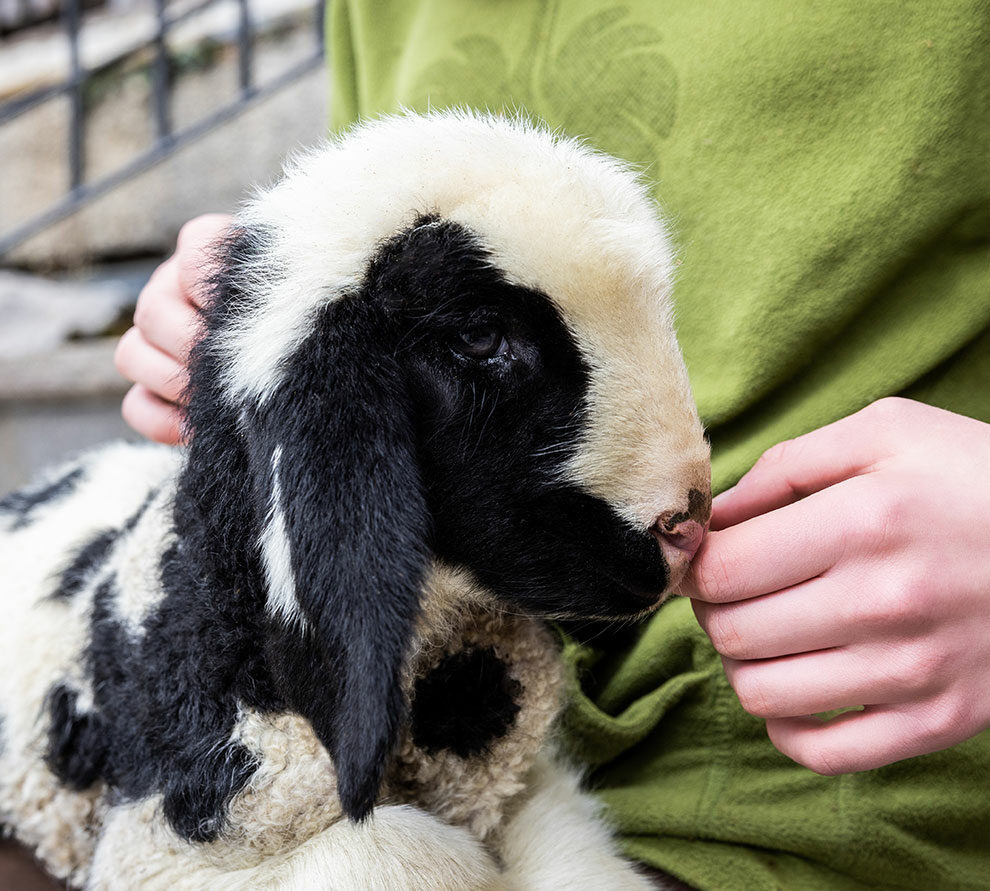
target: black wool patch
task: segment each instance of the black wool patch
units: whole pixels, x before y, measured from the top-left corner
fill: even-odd
[[[213,841],[224,829],[227,803],[246,783],[258,765],[246,748],[230,741],[237,713],[236,673],[252,662],[236,632],[225,634],[226,621],[220,621],[211,601],[203,597],[202,583],[178,546],[164,554],[160,571],[166,598],[146,619],[143,636],[135,641],[118,620],[113,605],[116,591],[113,578],[101,584],[94,597],[89,663],[94,685],[95,714],[100,716],[105,752],[99,775],[125,799],[135,800],[160,792],[163,813],[178,835],[189,841]],[[80,749],[74,738],[70,738],[66,749]]]
[[[448,656],[430,672],[416,681],[412,710],[413,741],[429,753],[447,749],[464,758],[485,753],[494,741],[503,737],[510,729],[520,708],[518,700],[522,692],[521,684],[509,675],[505,664],[491,648],[471,648]]]
[[[193,842],[210,842],[220,836],[226,825],[227,807],[231,798],[241,790],[259,766],[251,753],[241,745],[224,746],[218,741],[211,750],[204,749],[196,754],[196,761],[186,764],[187,769],[180,778],[177,772],[167,785],[162,807],[165,817],[181,837]]]
[[[154,488],[147,496],[137,510],[126,522],[122,528],[111,528],[101,531],[78,549],[65,569],[59,577],[57,587],[50,597],[55,600],[71,600],[98,571],[108,558],[114,545],[121,535],[133,530],[153,499],[159,492]]]
[[[102,776],[107,756],[107,725],[96,713],[79,712],[76,692],[61,684],[53,687],[48,696],[47,705],[50,720],[47,749],[45,759],[48,766],[63,783],[73,789],[81,791],[89,787]]]
[[[10,530],[14,531],[24,528],[32,522],[34,511],[39,507],[67,496],[73,492],[83,475],[83,467],[75,467],[50,483],[38,488],[30,488],[14,492],[0,499],[0,513],[13,514],[16,518]]]
[[[104,563],[119,535],[119,529],[108,529],[101,532],[77,550],[71,561],[59,577],[58,584],[51,597],[57,600],[71,600],[82,589],[85,584]]]

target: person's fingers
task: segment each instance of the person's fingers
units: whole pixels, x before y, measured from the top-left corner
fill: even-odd
[[[723,656],[723,663],[729,682],[746,711],[758,717],[773,718],[806,716],[841,708],[901,703],[931,695],[940,687],[941,680],[934,661],[920,654],[925,644],[881,646],[873,645],[843,647],[772,659],[739,661]]]
[[[855,478],[720,531],[709,532],[692,562],[691,569],[682,590],[688,596],[710,602],[724,603],[759,596],[793,586],[825,572],[845,555],[867,545],[882,527],[884,502],[877,496],[871,480]]]
[[[216,266],[216,247],[231,227],[233,216],[222,214],[206,214],[189,221],[180,229],[175,258],[177,262],[177,281],[182,292],[191,303],[201,309],[208,294],[208,283]]]
[[[200,319],[197,309],[184,297],[178,282],[178,262],[174,258],[159,266],[140,293],[134,315],[134,323],[146,340],[168,355],[180,362],[185,362],[198,330]]]
[[[122,402],[122,414],[126,422],[139,433],[151,440],[169,445],[177,445],[183,441],[182,415],[178,407],[156,396],[142,384],[135,384],[125,396]]]
[[[175,403],[182,398],[187,379],[186,362],[200,325],[200,313],[217,256],[214,246],[231,226],[232,216],[211,213],[192,220],[180,230],[176,253],[158,267],[140,293],[134,315],[134,327],[121,338],[114,361],[123,375],[136,383],[126,395],[122,405],[123,418],[138,432],[153,440],[170,444],[178,443],[182,436],[182,411]]]
[[[133,326],[121,337],[115,352],[115,365],[122,375],[133,382],[142,384],[156,395],[169,402],[176,403],[181,402],[187,383],[187,372],[185,367],[147,341],[139,329]]]
[[[959,724],[951,709],[941,702],[921,702],[908,706],[878,706],[844,714],[826,722],[814,717],[792,717],[767,720],[767,731],[774,746],[785,755],[819,774],[830,775],[875,769],[893,762],[939,750],[961,741],[966,735],[960,735]]]
[[[878,401],[859,412],[797,438],[780,443],[767,450],[735,486],[715,499],[710,529],[723,529],[796,501],[851,477],[871,472],[890,452],[887,431],[904,422],[903,415],[907,410],[901,406],[908,400],[892,398]]]
[[[738,660],[767,659],[848,645],[870,639],[877,629],[869,610],[859,608],[863,601],[862,592],[855,589],[855,581],[843,575],[836,577],[827,575],[766,595],[724,604],[713,604],[697,599],[691,601],[697,620],[720,654]]]

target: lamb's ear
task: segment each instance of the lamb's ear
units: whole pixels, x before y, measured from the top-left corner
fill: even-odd
[[[324,309],[311,334],[283,370],[283,382],[262,407],[249,410],[241,420],[249,446],[255,479],[267,480],[268,502],[260,539],[271,626],[270,656],[286,698],[307,719],[335,762],[341,804],[350,819],[363,819],[373,807],[405,710],[400,674],[417,615],[420,592],[428,566],[429,517],[417,462],[411,402],[385,311],[359,295],[342,298]]]

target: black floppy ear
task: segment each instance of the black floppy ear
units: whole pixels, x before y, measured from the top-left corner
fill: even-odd
[[[310,336],[283,370],[283,383],[264,405],[242,417],[256,479],[269,479],[269,503],[261,537],[270,621],[269,660],[287,699],[310,723],[336,763],[341,804],[349,817],[359,821],[372,810],[405,710],[400,673],[414,626],[428,561],[428,514],[416,458],[412,410],[404,376],[395,356],[395,339],[384,311],[359,295],[342,298],[323,310]]]
[[[247,699],[257,695],[259,708],[292,708],[307,719],[335,762],[342,808],[351,819],[360,820],[372,810],[405,710],[400,674],[418,611],[419,596],[428,565],[429,517],[416,457],[412,404],[396,350],[398,339],[385,308],[364,292],[340,297],[319,312],[306,339],[284,363],[267,399],[235,395],[228,386],[231,343],[260,307],[253,283],[268,275],[278,275],[278,263],[270,258],[272,234],[261,228],[233,230],[218,257],[218,269],[204,313],[204,335],[191,353],[187,419],[190,448],[176,493],[175,519],[183,547],[195,562],[207,602],[221,612],[236,610],[233,622],[257,621],[263,630],[264,660],[276,687],[269,694],[248,679]],[[259,656],[253,651],[242,655],[247,662]]]

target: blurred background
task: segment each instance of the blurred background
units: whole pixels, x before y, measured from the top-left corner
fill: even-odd
[[[272,180],[288,152],[319,140],[326,132],[326,79],[322,61],[322,4],[307,0],[0,0],[0,495],[25,482],[40,468],[66,455],[112,437],[135,438],[120,418],[119,402],[128,385],[113,369],[115,338],[128,327],[138,291],[158,262],[170,253],[181,223],[202,212],[234,210],[252,185]]]

